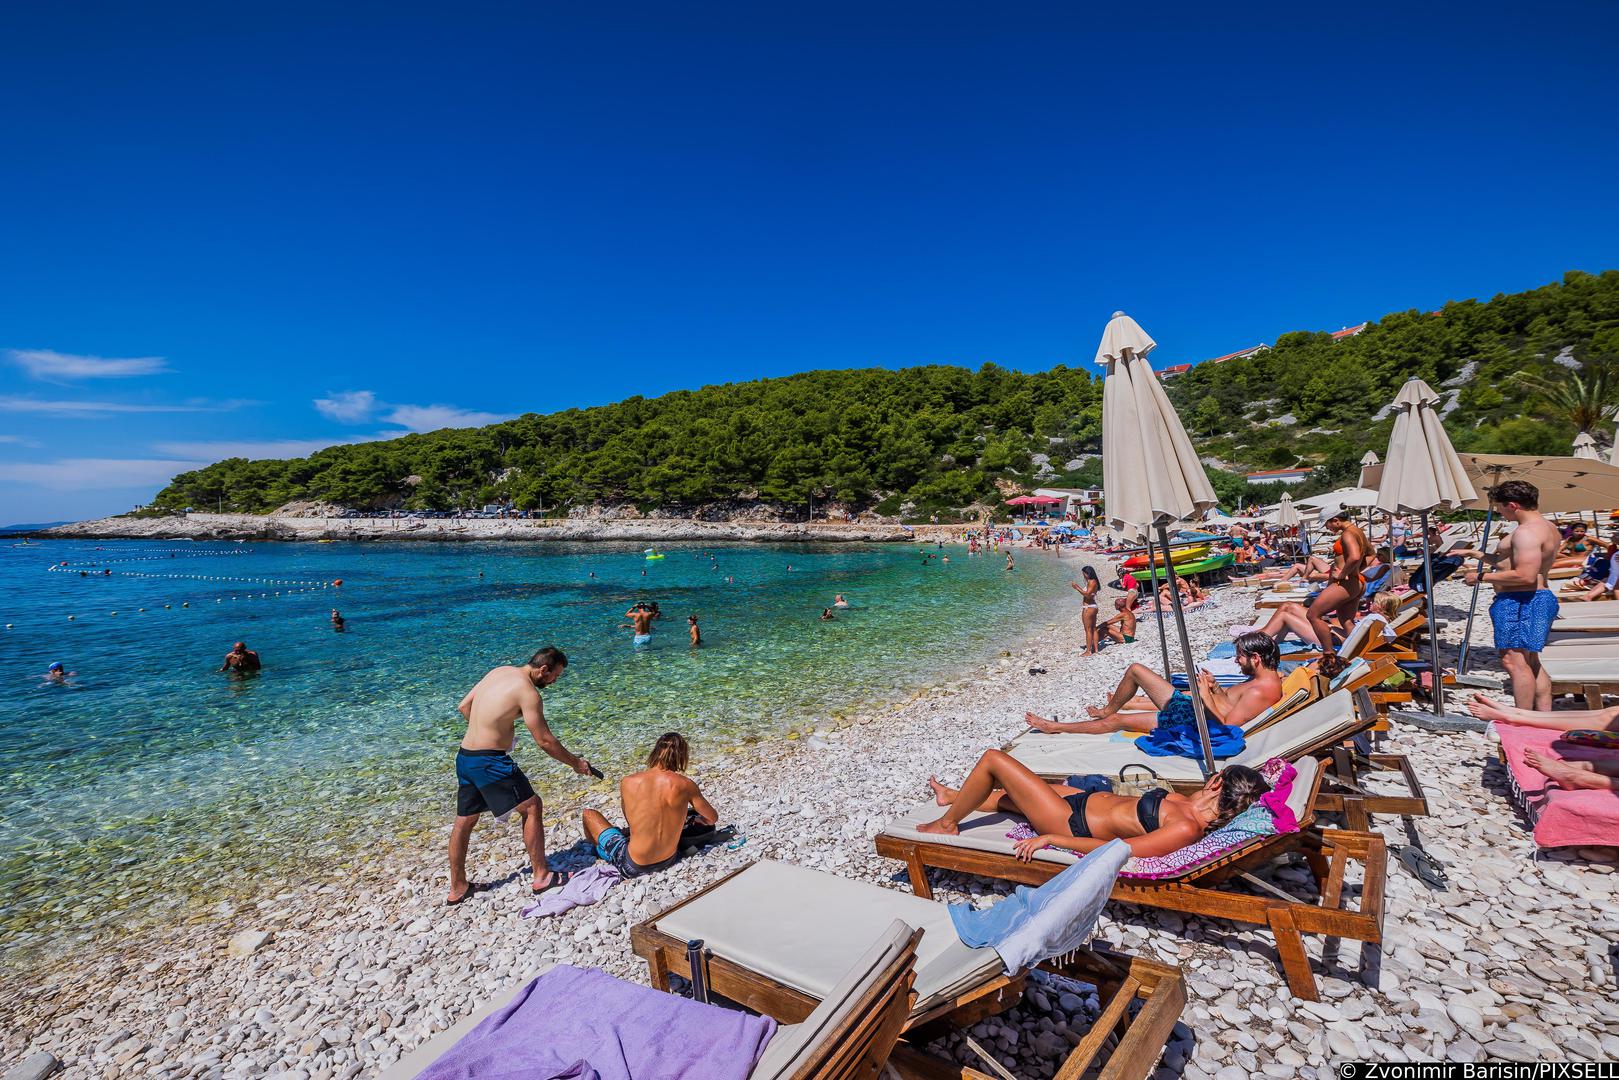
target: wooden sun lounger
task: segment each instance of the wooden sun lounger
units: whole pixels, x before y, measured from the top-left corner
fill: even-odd
[[[810,910],[815,898],[779,892],[756,896],[742,875],[781,864],[753,863],[720,879],[631,928],[632,949],[647,962],[651,985],[667,991],[672,974],[691,978],[687,938],[700,933],[711,950],[705,961],[706,984],[715,995],[791,1024],[817,1008],[817,999],[771,969],[773,959],[721,941],[727,919],[715,910],[717,900],[730,890],[757,916],[759,903],[772,906],[770,917],[779,919],[780,952],[802,948],[809,927],[829,926],[834,935],[841,929],[836,911]],[[1059,1070],[1058,1077],[1078,1078],[1099,1063],[1099,1080],[1142,1080],[1152,1072],[1186,1003],[1185,981],[1180,968],[1097,949],[1084,949],[1071,956],[1040,964],[1040,969],[1096,985],[1103,1013]],[[918,1049],[951,1027],[962,1028],[1009,1009],[1021,1000],[1028,973],[1006,976],[993,949],[967,950],[994,956],[995,966],[942,994],[930,994],[927,1001],[918,1000],[913,983],[912,1006],[899,1025],[900,1040],[888,1063],[904,1080],[998,1080],[989,1074],[929,1057]],[[858,888],[875,903],[917,905],[919,898],[875,885],[837,879],[839,891]],[[935,933],[951,938],[953,950],[966,950],[951,928],[947,908],[935,903],[924,920],[934,926],[922,938],[923,951],[940,945],[927,939]],[[933,955],[918,958],[918,969],[942,962]],[[794,875],[834,876],[790,866]],[[676,923],[677,933],[663,929],[665,923]],[[762,880],[774,881],[772,870]]]
[[[1341,812],[1352,831],[1369,828],[1371,814],[1425,816],[1428,812],[1425,796],[1414,770],[1402,754],[1355,754],[1345,745],[1373,728],[1381,719],[1366,687],[1387,678],[1393,665],[1387,661],[1372,665],[1354,688],[1340,689],[1319,700],[1303,702],[1272,721],[1245,728],[1246,749],[1223,763],[1258,766],[1273,756],[1296,762],[1308,756],[1331,760],[1335,774],[1314,811]],[[1144,765],[1174,789],[1188,793],[1202,786],[1206,779],[1200,762],[1184,758],[1154,757],[1110,735],[1058,734],[1026,734],[1006,745],[1005,751],[1047,781],[1063,781],[1068,775],[1094,773],[1115,778],[1131,765]],[[1396,772],[1406,788],[1405,794],[1390,796],[1365,792],[1361,787],[1362,773],[1368,770]]]
[[[1318,990],[1301,934],[1308,933],[1380,945],[1384,915],[1385,841],[1378,834],[1311,828],[1322,777],[1318,762],[1300,763],[1299,788],[1291,802],[1300,823],[1299,831],[1258,838],[1174,879],[1134,879],[1122,874],[1112,890],[1112,900],[1269,927],[1290,989],[1298,999],[1319,1000]],[[917,832],[907,823],[893,822],[874,840],[878,854],[904,862],[914,891],[921,897],[933,896],[926,871],[932,868],[1033,885],[1049,880],[1076,860],[1072,852],[1045,849],[1027,863],[1015,858],[1011,840],[995,836],[1016,820],[1008,815],[973,814],[962,822],[962,836],[940,837]],[[1301,853],[1313,876],[1319,900],[1315,903],[1302,902],[1253,877],[1248,871],[1294,852]],[[1365,866],[1357,909],[1349,906],[1345,885],[1346,870],[1356,860]],[[1228,887],[1240,879],[1260,888],[1260,893],[1237,892]]]
[[[1572,655],[1549,648],[1540,654],[1542,666],[1551,682],[1553,694],[1581,694],[1588,709],[1604,709],[1604,694],[1619,695],[1619,646],[1615,646],[1609,656]]]
[[[789,1023],[776,1016],[779,1024],[748,1080],[868,1080],[879,1075],[889,1061],[911,1002],[917,951],[923,932],[895,921],[820,1004]],[[482,1021],[504,1007],[536,977],[554,965],[549,966],[520,981],[505,994],[419,1046],[379,1076],[378,1080],[414,1080]]]

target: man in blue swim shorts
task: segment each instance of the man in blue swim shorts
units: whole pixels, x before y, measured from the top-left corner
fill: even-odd
[[[526,664],[494,668],[467,693],[458,708],[467,721],[467,730],[456,756],[457,811],[449,842],[451,885],[446,904],[459,904],[479,890],[466,876],[465,863],[471,834],[481,814],[488,811],[498,820],[515,810],[521,819],[523,841],[529,855],[533,874],[532,891],[536,894],[567,884],[569,873],[550,869],[545,852],[541,799],[511,756],[519,716],[542,751],[583,775],[591,774],[590,763],[567,750],[549,729],[545,721],[539,690],[552,685],[567,667],[566,655],[552,646],[536,651]]]
[[[1497,593],[1490,609],[1495,645],[1501,654],[1502,665],[1512,680],[1514,703],[1518,708],[1547,711],[1551,709],[1551,685],[1537,655],[1544,649],[1559,607],[1555,594],[1547,588],[1548,575],[1563,541],[1557,529],[1538,511],[1539,489],[1524,480],[1509,480],[1488,490],[1494,513],[1517,526],[1492,555],[1470,548],[1452,554],[1484,561],[1495,568],[1488,571],[1470,570],[1465,577],[1466,583],[1484,582]]]

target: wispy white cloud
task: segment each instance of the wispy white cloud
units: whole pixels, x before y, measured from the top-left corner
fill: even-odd
[[[178,473],[202,467],[206,462],[189,460],[103,458],[67,458],[49,462],[29,463],[0,463],[0,481],[63,491],[88,491],[136,488],[154,488],[165,484]]]
[[[9,434],[0,434],[0,444],[19,445],[29,447],[36,447],[40,445],[38,441],[31,438],[19,435]]]
[[[321,415],[340,423],[358,423],[369,419],[378,407],[375,392],[368,390],[333,392],[328,397],[315,399],[313,403],[315,408]]]
[[[433,431],[443,428],[473,427],[491,424],[511,419],[511,415],[469,410],[447,405],[436,404],[427,406],[407,405],[391,405],[391,411],[383,418],[385,422],[399,425],[413,432]]]
[[[173,405],[91,401],[44,400],[13,396],[0,396],[0,412],[36,413],[70,417],[89,417],[125,414],[209,412],[240,406],[241,402],[228,402],[210,405],[206,404]]]
[[[33,378],[48,381],[68,381],[82,379],[136,377],[161,373],[169,369],[164,357],[142,357],[112,358],[62,353],[51,350],[8,349],[3,352],[8,360],[21,367]]]
[[[466,409],[446,404],[417,405],[390,403],[379,400],[375,392],[368,390],[352,390],[330,394],[313,402],[315,409],[327,418],[345,423],[361,423],[381,414],[381,422],[397,425],[409,432],[423,432],[447,428],[480,426],[512,419],[511,415]]]
[[[400,433],[388,432],[338,439],[228,440],[214,441],[167,441],[154,443],[151,448],[158,453],[184,457],[195,457],[213,460],[240,457],[256,460],[304,457],[332,446],[358,443],[396,437]]]

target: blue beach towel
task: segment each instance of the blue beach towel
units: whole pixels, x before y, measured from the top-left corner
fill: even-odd
[[[1177,691],[1159,712],[1156,727],[1136,740],[1136,746],[1146,755],[1162,757],[1178,756],[1196,760],[1203,756],[1191,699],[1186,693]],[[1208,725],[1212,755],[1216,758],[1230,757],[1242,752],[1246,742],[1240,728],[1211,721]]]

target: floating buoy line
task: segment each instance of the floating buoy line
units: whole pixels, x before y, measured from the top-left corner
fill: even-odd
[[[108,560],[82,561],[61,560],[47,567],[47,572],[94,577],[128,577],[145,579],[214,582],[238,588],[243,585],[264,590],[257,593],[244,590],[235,595],[214,597],[216,603],[269,599],[341,588],[342,578],[324,581],[227,575],[174,574],[135,570],[113,570],[112,565],[186,559],[241,556],[251,553],[247,548],[197,553],[194,549],[162,549],[163,553]],[[133,614],[143,614],[160,610],[189,609],[193,605],[186,601],[178,603],[163,603],[160,608],[138,607]],[[120,610],[109,610],[108,617],[117,617]],[[79,615],[69,614],[66,621],[77,621]],[[6,622],[5,629],[12,630],[15,624]]]

